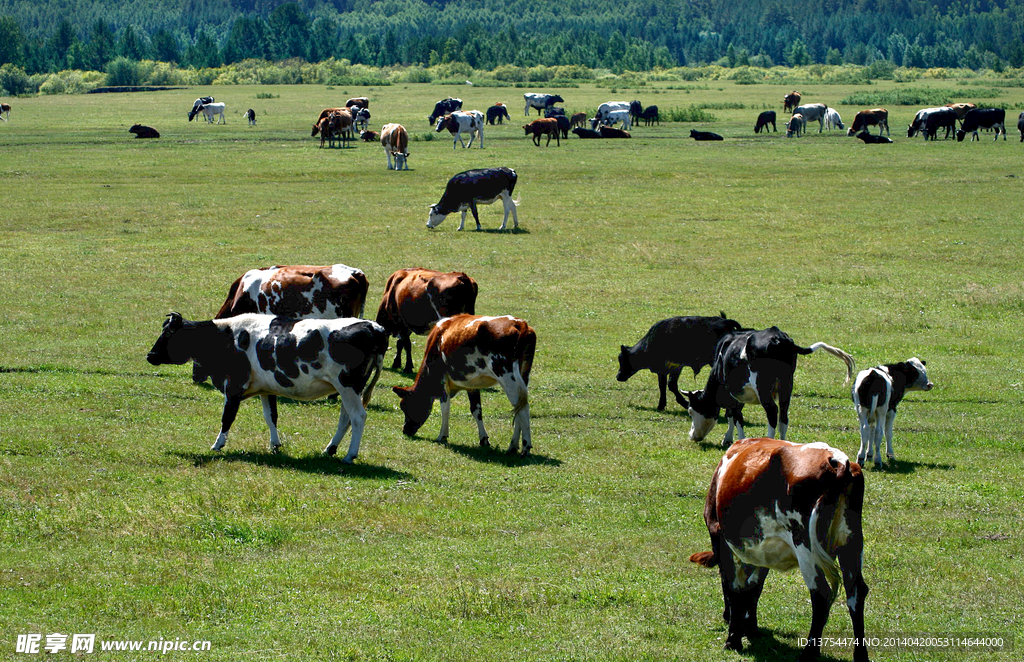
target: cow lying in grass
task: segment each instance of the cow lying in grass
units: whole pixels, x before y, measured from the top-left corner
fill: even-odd
[[[155,129],[151,127],[143,125],[136,124],[129,128],[129,132],[134,134],[137,139],[141,138],[145,139],[152,138],[159,138],[160,136],[159,132]]]

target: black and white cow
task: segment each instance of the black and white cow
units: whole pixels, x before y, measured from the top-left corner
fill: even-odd
[[[799,346],[784,332],[773,326],[764,330],[747,330],[735,332],[723,336],[717,345],[710,375],[704,390],[688,393],[692,423],[689,435],[692,441],[702,441],[716,425],[720,409],[725,408],[729,426],[722,445],[727,447],[732,443],[734,427],[740,438],[744,438],[742,411],[743,405],[760,403],[764,409],[768,423],[766,436],[784,439],[788,428],[788,411],[793,389],[793,378],[799,354],[807,355],[821,349],[843,360],[847,367],[847,383],[852,376],[855,365],[852,357],[844,351],[819,341],[806,348]]]
[[[457,141],[464,148],[471,146],[474,140],[479,136],[479,147],[483,149],[483,129],[485,121],[483,113],[477,110],[456,111],[437,120],[435,127],[435,132],[440,132],[447,129],[453,137],[453,150]],[[462,133],[467,133],[471,135],[468,145],[461,138]]]
[[[1021,112],[1018,118],[1018,129],[1021,134],[1021,142],[1024,142],[1024,112]]]
[[[323,453],[333,456],[350,425],[352,436],[348,452],[342,461],[349,464],[357,456],[366,417],[366,407],[380,373],[388,343],[387,333],[375,322],[355,318],[299,320],[269,315],[248,314],[212,321],[186,321],[179,313],[171,313],[164,323],[162,332],[147,357],[148,363],[181,365],[191,360],[200,361],[211,377],[213,384],[225,397],[221,429],[211,450],[222,450],[240,404],[245,399],[260,395],[265,419],[270,429],[270,448],[276,452],[281,445],[277,428],[277,396],[303,400],[319,399],[337,393],[342,404],[337,431]]]
[[[546,109],[550,108],[556,103],[564,102],[564,100],[560,95],[554,94],[532,93],[524,93],[525,105],[525,115],[529,117],[531,108],[538,109],[538,115],[541,115]]]
[[[976,139],[980,140],[978,133],[978,128],[995,128],[995,134],[994,140],[998,140],[1000,131],[1006,141],[1005,118],[1005,109],[988,108],[984,109],[976,108],[967,112],[963,119],[960,130],[956,134],[958,142],[962,142],[967,133],[972,133],[972,142]]]
[[[759,134],[763,129],[767,134],[767,128],[768,124],[771,124],[773,132],[777,132],[776,123],[776,112],[772,110],[770,111],[765,111],[759,114],[755,126],[755,133]]]
[[[439,202],[431,206],[427,223],[427,228],[436,228],[445,220],[446,216],[460,210],[462,215],[458,230],[463,230],[467,211],[471,211],[476,222],[477,231],[481,230],[477,208],[477,204],[490,204],[501,198],[504,208],[504,218],[499,230],[505,230],[509,214],[511,211],[515,228],[519,228],[516,210],[517,202],[511,198],[517,181],[517,175],[514,170],[504,167],[498,167],[465,171],[454,176],[450,179]]]
[[[192,121],[201,110],[203,105],[214,103],[215,100],[213,96],[206,96],[195,99],[193,107],[188,114],[188,121]]]
[[[883,432],[886,440],[886,452],[889,460],[895,459],[892,443],[893,425],[899,403],[908,391],[930,391],[934,385],[928,378],[924,361],[914,357],[905,362],[883,365],[867,369],[858,373],[852,389],[852,397],[860,422],[861,442],[857,461],[863,465],[866,459],[874,459],[876,468],[882,467],[881,444]]]
[[[254,110],[250,108],[244,113],[244,117],[248,122],[248,126],[255,126],[257,121],[256,118],[256,114]]]
[[[461,99],[448,97],[449,98],[436,102],[433,111],[428,118],[429,124],[434,124],[438,118],[461,109],[463,103]]]
[[[657,410],[664,410],[666,406],[666,387],[671,390],[680,406],[687,408],[689,404],[678,389],[678,379],[683,368],[689,366],[696,377],[702,367],[712,363],[716,345],[720,338],[727,333],[741,329],[741,324],[729,318],[723,312],[717,317],[703,317],[697,316],[675,317],[656,322],[639,342],[630,348],[621,344],[618,358],[619,370],[616,379],[623,383],[639,371],[646,369],[657,375],[660,395]]]
[[[921,130],[925,140],[937,140],[937,134],[943,127],[946,131],[945,138],[948,138],[951,132],[956,132],[957,114],[955,110],[951,108],[941,108],[929,113],[925,117],[924,122],[924,126]]]

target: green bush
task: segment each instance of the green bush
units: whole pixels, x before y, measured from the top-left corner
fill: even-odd
[[[8,63],[0,66],[0,95],[7,96],[14,96],[36,91],[38,87],[31,84],[29,77],[23,69],[12,64]]]
[[[674,107],[659,114],[662,121],[682,122],[700,122],[705,123],[718,121],[717,117],[703,109],[692,104],[686,108],[678,108]]]
[[[106,79],[105,84],[108,86],[137,86],[143,84],[144,78],[141,73],[139,63],[124,57],[117,57],[106,65]]]

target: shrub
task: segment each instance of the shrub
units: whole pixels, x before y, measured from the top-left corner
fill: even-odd
[[[14,96],[37,90],[38,86],[32,87],[30,80],[24,69],[8,63],[0,66],[0,93],[4,96]]]
[[[141,85],[144,79],[140,70],[139,63],[122,56],[114,59],[106,65],[106,80],[105,84],[108,86],[136,86]]]
[[[717,117],[703,109],[692,104],[686,108],[678,108],[674,107],[660,114],[662,120],[676,122],[717,122]]]

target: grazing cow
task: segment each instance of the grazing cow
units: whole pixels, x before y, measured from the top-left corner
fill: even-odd
[[[916,136],[918,132],[925,131],[927,119],[932,113],[949,110],[945,107],[932,107],[919,110],[915,115],[914,119],[908,127],[907,137],[912,138]],[[948,138],[948,132],[946,137]],[[927,139],[927,135],[924,137]]]
[[[597,139],[602,137],[600,132],[582,127],[577,127],[572,129],[572,133],[583,139]]]
[[[538,109],[538,115],[541,115],[543,111],[552,107],[555,103],[564,102],[564,100],[560,95],[554,94],[532,93],[524,93],[525,105],[525,115],[529,117],[531,108]]]
[[[244,117],[248,122],[248,126],[256,126],[256,114],[254,110],[250,108],[245,112]]]
[[[784,111],[794,112],[795,110],[800,104],[802,96],[798,91],[794,91],[784,96],[783,101],[784,107]]]
[[[742,411],[743,405],[759,403],[764,408],[768,423],[766,436],[784,439],[788,428],[788,412],[798,354],[807,355],[821,349],[843,360],[847,368],[847,383],[853,374],[854,360],[848,353],[822,342],[814,343],[808,348],[800,347],[786,334],[776,327],[758,331],[746,330],[724,335],[717,345],[710,375],[705,390],[688,393],[692,423],[689,435],[692,441],[702,441],[716,424],[720,409],[725,407],[729,427],[722,444],[727,447],[733,442],[733,430],[736,426],[740,438],[744,437]]]
[[[795,134],[797,137],[806,132],[806,121],[802,114],[798,113],[794,113],[791,117],[790,121],[786,123],[786,137],[791,138]]]
[[[643,106],[639,100],[632,100],[629,105],[629,110],[631,118],[634,123],[638,121],[641,117],[643,110]]]
[[[617,123],[621,122],[623,131],[628,131],[631,127],[631,116],[628,109],[619,109],[617,110],[610,110],[600,114],[591,120],[591,128],[594,129],[598,128],[598,125],[605,126],[611,126]]]
[[[397,337],[396,354],[391,369],[400,368],[403,347],[406,355],[404,372],[410,373],[414,370],[411,357],[411,334],[427,335],[439,320],[462,313],[475,314],[475,305],[478,289],[477,282],[462,272],[445,273],[421,268],[399,269],[389,277],[375,320],[392,336]]]
[[[542,135],[547,135],[547,141],[545,146],[549,145],[551,137],[554,136],[556,140],[556,145],[560,146],[559,138],[560,134],[557,118],[544,118],[535,120],[528,124],[523,126],[524,130],[524,135],[531,135],[535,146],[540,146],[540,139]]]
[[[455,175],[449,181],[439,202],[431,206],[427,223],[427,228],[436,228],[445,220],[446,216],[457,211],[461,211],[461,220],[458,230],[464,230],[467,210],[471,211],[476,222],[476,230],[481,231],[477,208],[477,204],[491,204],[500,198],[503,202],[504,216],[499,230],[505,230],[509,214],[511,211],[515,228],[519,228],[516,208],[519,203],[511,198],[517,181],[517,175],[514,170],[504,167],[468,170]]]
[[[655,104],[646,108],[641,113],[639,117],[645,121],[645,126],[649,126],[653,123],[657,123],[660,127],[660,116],[658,107]]]
[[[587,119],[586,113],[574,113],[570,118],[570,128],[584,127]]]
[[[819,124],[819,133],[823,133],[825,115],[828,108],[825,104],[816,103],[818,104],[810,104],[799,106],[792,113],[802,115],[806,124],[814,123],[816,120]]]
[[[406,130],[401,124],[391,123],[383,126],[380,136],[381,147],[385,150],[388,161],[388,169],[401,170],[408,170],[407,159],[409,154],[408,149],[408,135]],[[394,159],[394,166],[392,166],[392,155]]]
[[[507,110],[504,104],[499,103],[488,108],[486,112],[486,120],[488,124],[493,125],[497,122],[497,124],[503,124],[503,119],[507,119],[511,120]]]
[[[536,344],[536,332],[525,321],[510,316],[490,317],[461,314],[439,321],[429,335],[423,360],[412,387],[393,387],[393,391],[400,397],[405,420],[403,431],[408,436],[414,435],[430,415],[434,400],[440,400],[442,418],[437,443],[448,443],[450,401],[461,389],[468,392],[471,412],[478,426],[480,446],[489,447],[489,439],[483,424],[479,389],[501,386],[513,407],[513,432],[508,454],[517,454],[522,437],[522,456],[528,455],[532,447],[528,398],[528,385]]]
[[[721,141],[725,139],[721,135],[711,132],[700,131],[692,129],[691,128],[690,137],[697,141]]]
[[[1005,118],[1005,110],[992,108],[980,109],[976,108],[967,112],[959,129],[956,134],[958,142],[962,142],[967,133],[972,133],[972,141],[979,140],[978,128],[995,128],[995,134],[994,140],[998,140],[1000,131],[1006,141]]]
[[[1021,142],[1024,142],[1024,112],[1021,112],[1018,118],[1018,129],[1021,134]]]
[[[869,126],[877,125],[879,129],[879,135],[884,131],[889,136],[888,117],[888,111],[883,108],[877,108],[873,109],[860,111],[856,114],[853,122],[848,131],[848,136],[855,136],[862,131],[867,131]]]
[[[136,139],[143,138],[159,138],[160,136],[159,132],[154,128],[144,125],[134,124],[129,130],[129,132],[135,134]]]
[[[776,111],[765,111],[760,113],[755,124],[755,133],[758,134],[763,130],[767,133],[767,128],[768,124],[771,124],[773,132],[777,132],[776,123]]]
[[[277,428],[277,396],[298,400],[312,400],[338,394],[341,405],[338,427],[324,454],[334,455],[342,438],[351,425],[352,438],[343,462],[351,463],[357,456],[366,417],[366,407],[381,371],[388,340],[386,331],[374,322],[352,318],[299,320],[269,315],[248,314],[212,321],[185,321],[179,313],[171,313],[164,323],[162,333],[147,356],[148,363],[181,365],[190,360],[201,362],[211,376],[213,384],[225,396],[221,429],[211,450],[222,450],[242,400],[259,395],[262,401],[264,416],[270,430],[270,449],[277,452],[281,444]]]
[[[632,347],[621,345],[618,357],[619,369],[616,379],[621,382],[625,382],[638,371],[645,369],[657,375],[660,394],[657,409],[664,410],[667,402],[666,387],[674,394],[678,404],[684,408],[688,408],[688,402],[678,389],[678,380],[683,367],[690,366],[695,377],[702,367],[712,363],[717,342],[725,333],[740,330],[741,326],[738,322],[728,319],[723,311],[720,317],[674,317],[656,322],[648,331],[643,338]]]
[[[594,117],[591,121],[591,128],[596,129],[597,125],[602,124],[609,124],[613,123],[609,119],[610,114],[617,111],[624,111],[628,114],[630,103],[623,101],[609,101],[601,104],[596,112]]]
[[[221,102],[216,103],[203,104],[200,109],[206,117],[208,123],[214,123],[217,116],[221,119],[215,123],[220,124],[226,124],[225,109],[225,104]]]
[[[362,131],[359,138],[365,142],[376,142],[380,137],[379,133],[375,131]]]
[[[878,366],[861,371],[856,377],[852,390],[852,396],[860,424],[861,444],[856,461],[862,465],[873,456],[876,468],[882,467],[881,442],[884,432],[887,456],[890,461],[895,459],[892,443],[893,425],[899,405],[907,391],[930,391],[934,385],[928,378],[924,361],[914,357],[905,362]]]
[[[855,136],[866,144],[891,144],[893,141],[889,138],[885,136],[870,134],[867,130],[865,130]]]
[[[450,97],[436,102],[433,111],[428,118],[429,124],[434,124],[437,118],[438,118],[462,109],[462,100]]]
[[[369,99],[365,97],[349,98],[345,103],[346,108],[350,108],[369,109]]]
[[[945,128],[946,132],[944,139],[948,138],[951,132],[955,132],[957,127],[957,115],[954,109],[950,108],[940,108],[926,114],[924,121],[924,125],[921,130],[925,140],[936,140],[939,130]]]
[[[631,135],[628,131],[607,126],[601,126],[598,131],[601,138],[631,138]]]
[[[483,136],[484,116],[480,111],[472,110],[467,112],[457,111],[438,119],[435,128],[435,133],[447,129],[453,137],[453,151],[457,142],[465,148],[472,145],[474,139],[479,135],[479,147],[483,149]],[[462,133],[469,133],[471,137],[468,145],[464,143],[461,137]]]
[[[9,120],[9,115],[11,110],[11,106],[6,103],[0,103],[0,119],[3,119],[5,122]],[[6,117],[3,116],[6,115]]]
[[[834,108],[827,108],[825,115],[825,125],[830,131],[835,128],[843,131],[845,128],[840,115]]]
[[[953,109],[956,113],[959,120],[963,120],[963,119],[969,111],[978,107],[973,103],[949,103],[945,107]]]
[[[842,580],[853,629],[855,662],[869,662],[865,640],[864,607],[869,590],[862,573],[863,547],[862,513],[865,481],[861,467],[839,450],[821,442],[802,444],[764,438],[740,440],[727,451],[713,474],[705,505],[704,515],[713,551],[693,554],[689,560],[705,567],[719,567],[724,603],[723,617],[729,627],[724,648],[741,652],[743,636],[753,639],[759,636],[757,606],[769,570],[788,571],[798,568],[810,593],[812,620],[801,662],[819,659],[822,634]]]
[[[191,122],[200,111],[203,105],[214,103],[214,96],[205,96],[196,99],[191,110],[188,112],[188,121]]]
[[[365,108],[361,108],[355,111],[353,118],[353,126],[354,130],[361,131],[367,130],[369,121],[371,117],[370,111]]]

